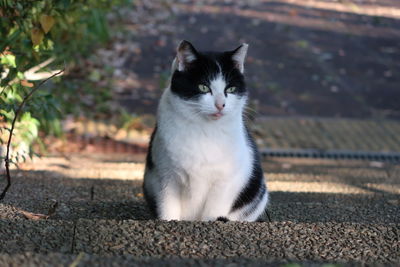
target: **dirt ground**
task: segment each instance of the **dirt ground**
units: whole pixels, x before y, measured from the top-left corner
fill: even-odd
[[[160,1],[137,0],[133,9],[119,11],[124,21],[109,48],[100,52],[106,62],[114,66],[115,90],[118,101],[133,113],[154,113],[158,99],[167,80],[175,49],[181,39],[190,40],[199,50],[232,50],[245,41],[250,44],[246,67],[246,75],[253,106],[260,116],[283,115],[371,118],[400,118],[400,3],[394,0],[378,1],[367,0],[351,1],[284,0],[274,1],[263,0],[239,1],[200,0]]]

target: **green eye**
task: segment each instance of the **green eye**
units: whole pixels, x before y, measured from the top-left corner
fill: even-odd
[[[198,87],[201,92],[206,93],[210,92],[210,90],[207,86],[200,84]]]
[[[226,93],[232,93],[236,91],[236,87],[230,87],[226,89]]]

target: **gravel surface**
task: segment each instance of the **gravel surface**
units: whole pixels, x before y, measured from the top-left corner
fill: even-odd
[[[71,253],[74,234],[74,225],[72,222],[58,221],[32,221],[10,220],[0,219],[0,251],[3,253],[20,253],[27,251],[45,253],[50,252]]]
[[[162,266],[169,266],[173,267],[180,266],[219,266],[223,267],[228,266],[232,267],[239,266],[275,266],[298,267],[298,263],[304,266],[321,266],[322,264],[317,262],[299,261],[275,261],[263,259],[230,258],[228,259],[204,259],[174,258],[164,259],[144,257],[138,257],[130,255],[110,256],[104,256],[81,253],[68,255],[56,253],[42,254],[28,253],[21,254],[0,254],[0,265],[3,266],[79,266],[140,266],[153,266],[157,267]],[[329,265],[330,267],[341,266],[364,266],[363,264],[354,262],[345,264],[341,262],[340,265]],[[390,266],[388,263],[383,266]],[[379,266],[377,263],[375,266]]]
[[[175,264],[193,266],[234,264],[239,265],[275,265],[287,262],[297,262],[307,265],[330,262],[393,264],[400,261],[399,233],[400,227],[399,166],[379,162],[296,159],[267,159],[263,162],[271,194],[271,204],[268,208],[272,221],[259,223],[217,222],[164,222],[152,219],[144,203],[140,178],[143,172],[143,158],[135,162],[120,162],[93,155],[91,157],[73,156],[69,159],[53,157],[40,159],[23,165],[21,170],[13,170],[13,185],[5,200],[0,205],[0,250],[0,266],[12,263],[25,264],[48,263],[68,264],[77,259],[80,252],[84,253],[79,258],[80,266],[98,263],[105,265],[121,264],[138,265],[145,263],[154,266],[159,264],[169,266]],[[49,219],[34,218],[35,213],[49,215]],[[54,253],[47,256],[42,253]]]
[[[73,252],[84,252],[92,254],[129,254],[139,256],[163,257],[174,256],[201,258],[223,258],[236,257],[320,261],[338,261],[395,262],[400,261],[399,246],[399,225],[393,224],[379,225],[347,223],[308,223],[280,222],[269,223],[205,222],[196,222],[128,221],[97,221],[79,220],[77,227],[76,244]]]

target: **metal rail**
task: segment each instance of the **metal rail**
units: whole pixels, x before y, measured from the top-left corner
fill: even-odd
[[[377,161],[381,161],[400,162],[400,152],[380,152],[362,151],[340,150],[329,150],[307,149],[261,149],[260,151],[263,156],[268,157],[288,157],[311,158],[341,159],[369,160]]]

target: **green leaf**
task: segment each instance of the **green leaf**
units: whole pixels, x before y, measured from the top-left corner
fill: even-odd
[[[1,81],[0,86],[3,87],[7,86],[17,75],[18,74],[18,70],[15,68],[10,68],[8,73],[6,77]]]
[[[5,55],[2,54],[0,58],[1,58],[1,61],[0,61],[2,64],[7,65],[11,67],[16,68],[15,57],[13,54],[9,54]]]
[[[13,43],[18,38],[21,33],[21,31],[22,30],[18,29],[14,31],[11,30],[10,32],[12,32],[5,41],[1,43],[0,47],[0,51],[4,51],[5,49],[8,45]]]

